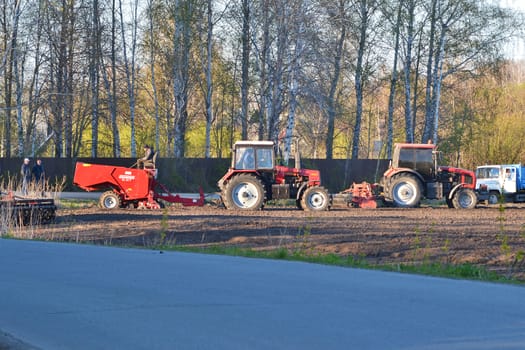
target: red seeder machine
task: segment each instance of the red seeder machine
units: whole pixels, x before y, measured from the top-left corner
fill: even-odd
[[[198,198],[184,198],[177,194],[173,194],[162,184],[156,180],[158,169],[152,168],[148,168],[142,169],[117,166],[105,165],[77,162],[76,165],[73,184],[87,191],[104,191],[99,199],[100,206],[107,209],[119,208],[123,207],[130,208],[138,208],[159,209],[163,206],[162,201],[173,203],[180,203],[184,206],[203,206],[205,201],[202,189],[200,191]],[[156,192],[158,188],[163,192]]]

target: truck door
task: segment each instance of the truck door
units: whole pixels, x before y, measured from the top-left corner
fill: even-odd
[[[503,172],[503,192],[506,193],[516,193],[517,191],[516,178],[516,169],[513,167],[504,167]]]

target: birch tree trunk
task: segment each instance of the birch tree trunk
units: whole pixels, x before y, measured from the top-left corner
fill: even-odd
[[[392,156],[393,142],[393,120],[394,108],[395,94],[397,82],[398,74],[397,69],[399,52],[402,9],[403,5],[401,0],[398,5],[398,9],[396,22],[394,28],[395,38],[394,57],[392,73],[390,85],[390,90],[388,106],[387,127],[386,157],[390,160]]]
[[[282,110],[283,97],[285,89],[284,88],[285,60],[288,44],[289,32],[288,25],[290,12],[289,11],[288,2],[285,0],[279,0],[277,6],[277,29],[277,39],[276,58],[273,65],[273,73],[271,76],[272,81],[271,98],[272,103],[267,126],[267,139],[272,141],[276,144],[278,144],[279,131],[279,120]]]
[[[99,120],[99,100],[100,78],[99,74],[100,62],[100,54],[99,47],[101,38],[99,12],[99,4],[98,0],[93,0],[92,17],[92,26],[89,40],[90,46],[89,71],[89,83],[91,91],[91,157],[96,158],[98,155],[98,142]]]
[[[13,80],[14,50],[12,49],[13,41],[12,31],[14,15],[10,18],[8,17],[10,10],[7,3],[3,0],[2,5],[3,9],[2,14],[3,54],[1,67],[3,76],[4,88],[3,96],[4,98],[4,134],[2,138],[3,155],[8,158],[11,157],[11,130],[12,106]],[[12,26],[8,26],[10,22]]]
[[[120,23],[121,27],[121,37],[123,48],[124,65],[125,69],[130,112],[130,135],[131,157],[136,158],[137,156],[136,137],[135,114],[135,104],[136,106],[135,92],[136,78],[135,80],[136,67],[135,63],[136,57],[137,28],[138,26],[138,0],[133,1],[132,23],[131,64],[129,62],[127,52],[127,42],[125,34],[125,25],[122,8],[122,0],[119,0]]]
[[[24,138],[22,114],[22,96],[23,84],[20,70],[23,69],[23,60],[20,54],[22,50],[18,48],[18,32],[21,0],[15,0],[13,12],[12,39],[12,44],[11,48],[13,53],[13,64],[15,83],[16,110],[17,130],[18,151],[17,153],[19,157],[23,157],[24,153]]]
[[[241,82],[241,138],[245,141],[248,137],[248,102],[249,80],[250,50],[251,45],[250,42],[250,25],[251,21],[250,0],[242,0],[242,21],[243,19],[242,28],[242,65],[241,69],[242,73]]]
[[[433,129],[432,140],[434,144],[437,144],[438,140],[439,111],[441,93],[441,89],[443,74],[443,60],[445,48],[446,27],[442,27],[439,44],[439,53],[435,63],[436,63],[434,76],[435,78],[433,90]]]
[[[336,113],[336,93],[340,78],[341,72],[341,64],[343,57],[343,50],[346,37],[346,17],[345,0],[339,0],[338,11],[338,23],[340,23],[340,30],[338,39],[336,43],[336,48],[333,63],[334,70],[332,79],[330,83],[330,87],[327,105],[328,105],[327,112],[328,116],[326,142],[325,141],[326,151],[326,159],[332,159],[333,155],[333,149],[334,129]]]
[[[73,135],[74,93],[74,69],[75,25],[76,19],[75,0],[67,0],[66,32],[67,42],[65,49],[66,60],[65,64],[64,79],[65,83],[64,90],[64,98],[65,102],[64,111],[65,157],[71,158],[73,153]]]
[[[189,70],[189,56],[191,48],[191,17],[193,9],[193,4],[189,1],[184,2],[180,0],[176,0],[174,10],[175,30],[173,40],[174,59],[174,73],[173,77],[174,85],[173,89],[175,101],[175,114],[173,131],[174,135],[174,157],[183,159],[185,150],[185,141],[188,113],[187,107]]]
[[[295,125],[297,102],[297,98],[299,90],[299,76],[301,75],[302,59],[305,43],[304,37],[305,27],[304,22],[299,22],[297,30],[294,55],[292,59],[290,77],[289,100],[289,110],[284,139],[284,148],[283,157],[284,165],[288,165],[291,150],[292,138]],[[304,16],[302,9],[303,5],[301,0],[300,1],[300,9],[297,17],[298,19],[302,15]]]
[[[153,0],[148,0],[148,9],[149,19],[148,17],[149,30],[150,48],[149,55],[152,93],[153,95],[154,109],[155,131],[155,150],[160,151],[160,122],[159,107],[159,103],[156,80],[155,69],[155,44],[154,46],[155,38],[154,31]]]
[[[260,54],[260,74],[259,78],[260,100],[259,122],[258,135],[259,140],[264,140],[267,128],[267,121],[270,117],[272,108],[272,101],[269,92],[272,88],[270,75],[270,31],[269,0],[262,0],[262,11],[263,17],[262,40],[261,44],[262,48]]]
[[[359,14],[360,18],[359,35],[359,42],[357,56],[355,77],[356,101],[356,118],[354,128],[352,147],[352,159],[357,159],[359,154],[359,145],[361,128],[363,105],[363,64],[365,52],[365,47],[367,39],[368,22],[369,18],[368,0],[359,0]]]
[[[414,37],[414,24],[415,0],[408,0],[408,23],[407,28],[406,49],[404,71],[405,99],[405,137],[407,143],[414,143],[414,127],[412,123],[411,102],[411,83],[412,53],[412,49]]]
[[[115,0],[112,0],[112,14],[111,37],[111,68],[112,78],[111,82],[110,89],[108,87],[108,96],[111,119],[111,126],[113,137],[113,156],[118,158],[120,155],[120,138],[119,127],[117,121],[117,79],[116,64],[117,66],[116,57],[116,27],[117,23],[115,15],[116,11],[116,7]],[[107,75],[105,74],[104,76],[107,82]]]
[[[206,50],[206,63],[204,72],[206,77],[206,91],[205,102],[206,108],[205,153],[205,158],[211,158],[211,135],[212,123],[214,122],[213,105],[213,92],[212,69],[213,34],[213,5],[211,0],[207,0],[207,27]]]
[[[427,143],[431,139],[433,122],[432,103],[432,88],[433,76],[432,72],[434,51],[434,44],[437,18],[436,11],[437,2],[441,0],[431,0],[430,27],[430,32],[428,41],[429,45],[428,52],[428,57],[426,70],[427,76],[426,82],[425,97],[425,115],[424,128],[421,141],[423,143]]]

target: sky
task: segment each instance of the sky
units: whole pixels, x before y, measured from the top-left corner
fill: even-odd
[[[509,43],[507,51],[508,51],[507,56],[512,59],[519,60],[525,60],[525,42],[524,38],[517,38],[510,43]],[[500,0],[500,4],[505,7],[514,8],[525,13],[525,0]]]

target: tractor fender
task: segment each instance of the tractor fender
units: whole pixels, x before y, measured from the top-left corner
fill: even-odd
[[[304,182],[299,188],[297,192],[296,199],[297,200],[299,200],[304,192],[308,186],[308,183],[306,182]]]
[[[227,173],[217,182],[218,187],[223,191],[227,183],[234,177],[240,174],[250,173],[255,174],[258,178],[260,177],[258,172],[254,170],[238,170],[231,168],[229,168]]]
[[[461,189],[467,187],[462,183],[455,185],[451,190],[448,195],[447,198],[451,200],[457,192]]]
[[[412,169],[408,168],[390,168],[384,173],[381,185],[385,188],[383,189],[390,191],[390,180],[395,176],[401,174],[407,174],[415,176],[423,185],[425,182],[422,176],[416,171]]]

